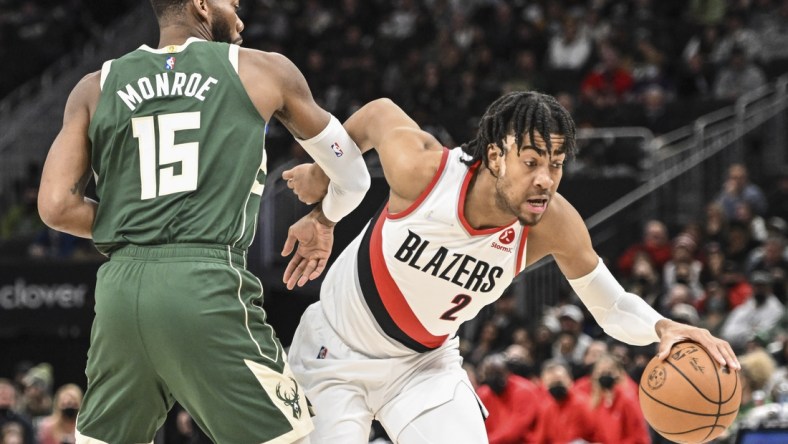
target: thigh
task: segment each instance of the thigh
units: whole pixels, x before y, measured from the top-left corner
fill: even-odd
[[[368,388],[365,382],[368,378],[374,378],[376,362],[369,360],[347,348],[328,326],[318,303],[307,308],[296,331],[290,350],[289,361],[298,380],[303,383],[308,397],[314,408],[315,414],[314,418],[315,430],[310,437],[312,444],[360,444],[368,442],[373,416],[368,399]]]
[[[458,342],[455,338],[437,350],[420,354],[399,362],[397,373],[399,384],[392,384],[394,390],[386,397],[387,401],[376,415],[392,438],[396,439],[405,428],[415,420],[423,415],[433,411],[447,411],[445,405],[449,405],[449,411],[459,405],[464,406],[463,412],[469,412],[461,417],[447,414],[445,428],[461,430],[479,423],[484,431],[483,419],[486,412],[474,392],[466,371],[461,367],[462,359],[459,354]],[[446,440],[438,442],[452,442]]]
[[[407,424],[393,441],[398,444],[434,444],[445,443],[472,444],[487,443],[488,441],[480,408],[472,388],[460,382],[456,387],[453,398],[449,401],[433,409],[424,412]]]
[[[103,265],[99,272],[96,287],[95,315],[91,335],[91,340],[86,371],[88,386],[78,417],[79,443],[114,443],[146,443],[152,441],[156,431],[164,421],[173,401],[165,384],[159,377],[147,354],[138,331],[138,313],[136,309],[145,266],[141,263],[112,261]]]
[[[149,348],[158,369],[174,397],[179,401],[211,439],[218,444],[230,443],[291,442],[307,435],[313,428],[305,395],[286,362],[286,356],[262,308],[262,288],[256,277],[234,264],[206,263],[168,263],[159,265],[147,280],[152,283],[167,279],[166,293],[151,287],[143,307],[146,343],[161,345]]]

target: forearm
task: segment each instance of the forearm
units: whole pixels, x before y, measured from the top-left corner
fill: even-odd
[[[575,279],[570,279],[569,283],[599,324],[607,334],[616,339],[632,345],[645,345],[659,341],[658,322],[664,318],[639,296],[626,292],[600,260],[599,265],[588,275]]]
[[[332,116],[327,126],[317,135],[307,140],[298,140],[301,145],[320,167],[323,172],[330,178],[327,193],[323,201],[322,209],[326,218],[336,223],[342,218],[348,214],[360,204],[369,188],[371,181],[366,165],[357,146],[339,122]]]
[[[81,200],[74,200],[68,204],[40,205],[40,214],[44,223],[52,229],[79,237],[92,239],[92,227],[95,219],[97,207],[97,202],[84,196]]]

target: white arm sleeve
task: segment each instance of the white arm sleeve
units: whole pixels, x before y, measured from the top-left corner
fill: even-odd
[[[626,292],[603,263],[600,258],[598,266],[588,275],[575,279],[568,279],[569,283],[595,319],[608,335],[616,339],[632,345],[645,345],[659,341],[654,324],[664,318],[639,296]]]
[[[332,115],[328,124],[318,135],[306,140],[295,139],[323,170],[330,179],[327,193],[322,202],[322,209],[324,214],[329,220],[337,222],[357,207],[363,199],[370,186],[370,176],[360,150],[339,121]]]

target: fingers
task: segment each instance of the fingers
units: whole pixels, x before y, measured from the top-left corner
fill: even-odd
[[[292,253],[293,249],[294,249],[297,238],[292,232],[292,230],[288,230],[288,236],[283,247],[281,254],[283,256],[287,256]]]
[[[286,181],[291,179],[294,178],[295,172],[294,174],[294,169],[288,169],[290,170],[285,170],[282,174],[282,179],[286,180]]]
[[[292,271],[287,281],[287,289],[292,290],[297,283],[300,287],[304,285],[300,282],[303,280],[303,273],[309,262],[304,258],[297,254],[291,261],[288,265],[288,270],[293,265]]]
[[[321,275],[325,268],[327,263],[327,260],[323,258],[324,259],[319,259],[317,263],[317,266],[314,271],[310,274],[309,279],[313,280],[317,278]]]
[[[296,254],[289,262],[284,273],[283,278],[283,282],[287,284],[287,288],[292,291],[293,285],[289,282],[293,281],[294,284],[294,273],[297,267],[303,259],[300,255]]]
[[[717,355],[719,355],[714,357],[723,365],[735,370],[741,370],[741,366],[732,349],[729,344],[725,341],[719,341],[717,345],[715,350]]]
[[[672,341],[668,342],[662,340],[659,345],[657,356],[659,360],[664,361],[670,354],[671,349],[674,344]]]
[[[298,286],[303,287],[310,279],[311,274],[316,270],[318,261],[314,259],[308,261],[305,267],[303,268],[302,273],[298,281]]]

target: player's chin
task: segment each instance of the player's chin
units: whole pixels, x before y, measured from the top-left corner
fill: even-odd
[[[523,225],[530,226],[536,225],[542,218],[543,214],[538,214],[530,212],[521,212],[518,218],[519,222]]]

